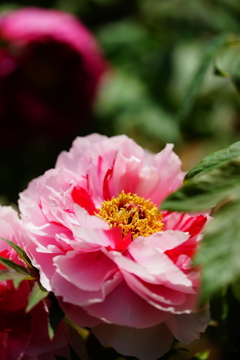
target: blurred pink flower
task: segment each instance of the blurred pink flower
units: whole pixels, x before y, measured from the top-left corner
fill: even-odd
[[[20,142],[23,143],[24,138],[40,135],[56,140],[71,139],[78,131],[82,130],[91,116],[92,104],[95,97],[99,81],[106,67],[101,51],[92,35],[74,16],[60,11],[35,8],[27,8],[0,14],[0,101],[1,145],[10,147]]]
[[[37,305],[27,314],[25,310],[30,292],[33,285],[33,281],[22,281],[17,289],[15,289],[11,280],[0,280],[0,360],[55,360],[52,354],[60,351],[68,356],[67,351],[64,347],[67,343],[67,327],[62,321],[59,325],[57,331],[52,342],[48,336],[48,322],[46,309],[42,301]],[[11,207],[0,207],[0,236],[19,244],[21,242],[24,231],[17,214]],[[24,265],[17,255],[14,249],[4,241],[0,239],[0,256],[11,260],[21,265]],[[0,270],[4,269],[4,265],[0,264]]]
[[[24,245],[35,266],[40,270],[42,284],[58,296],[62,307],[68,318],[79,326],[91,327],[94,334],[105,345],[111,345],[122,354],[135,356],[142,360],[155,360],[169,350],[174,337],[186,344],[199,337],[199,333],[204,331],[209,321],[208,310],[198,310],[197,303],[199,280],[199,269],[192,267],[191,260],[198,247],[201,237],[200,233],[207,220],[207,216],[165,212],[157,210],[164,198],[181,186],[184,174],[180,169],[181,163],[177,156],[172,150],[173,146],[169,143],[163,151],[155,155],[145,151],[132,140],[125,136],[107,137],[95,134],[83,138],[77,137],[70,151],[61,153],[55,167],[30,183],[28,189],[21,194],[19,204],[24,224],[31,240]]]

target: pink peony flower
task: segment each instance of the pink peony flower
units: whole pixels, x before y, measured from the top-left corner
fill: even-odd
[[[54,353],[58,354],[59,350],[67,355],[67,351],[64,347],[67,343],[67,329],[63,321],[59,325],[57,331],[53,340],[51,341],[48,336],[48,321],[46,309],[42,301],[37,305],[27,314],[25,310],[30,292],[33,285],[33,281],[22,281],[17,289],[15,289],[11,280],[0,280],[0,360],[55,360]],[[0,207],[0,236],[8,239],[16,243],[21,243],[24,231],[17,214],[11,207]],[[11,260],[21,265],[24,265],[18,257],[13,248],[4,241],[0,239],[0,256]],[[4,266],[0,263],[0,270],[4,270]]]
[[[1,99],[0,106],[1,132],[0,143],[5,148],[24,143],[24,139],[30,136],[41,136],[59,141],[65,141],[71,139],[73,135],[84,127],[91,114],[92,105],[100,78],[106,68],[106,64],[101,52],[95,40],[88,30],[72,15],[60,11],[35,8],[26,8],[9,12],[5,12],[0,15],[0,95]]]
[[[28,188],[20,196],[19,204],[24,224],[32,241],[25,242],[25,248],[35,265],[40,271],[42,284],[57,295],[67,317],[81,327],[88,326],[103,345],[111,345],[122,354],[135,356],[142,360],[155,360],[169,350],[174,337],[186,344],[199,337],[199,333],[204,331],[209,321],[209,310],[198,310],[197,303],[199,280],[199,269],[191,267],[192,258],[198,247],[201,236],[201,231],[207,220],[207,216],[160,211],[158,209],[164,198],[181,186],[184,174],[180,169],[181,163],[177,156],[172,150],[173,146],[169,143],[163,151],[155,155],[145,151],[132,140],[125,136],[107,137],[95,134],[82,138],[76,138],[70,151],[61,153],[55,167],[30,183]]]

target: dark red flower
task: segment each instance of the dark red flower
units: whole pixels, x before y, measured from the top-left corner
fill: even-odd
[[[82,129],[90,117],[93,102],[99,81],[106,67],[102,54],[95,40],[88,30],[72,15],[60,11],[34,8],[27,8],[0,14],[0,116],[1,132],[0,143],[6,148],[22,142],[27,137],[36,135],[56,140],[71,139]]]

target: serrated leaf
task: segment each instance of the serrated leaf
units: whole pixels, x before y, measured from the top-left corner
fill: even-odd
[[[9,269],[12,269],[26,276],[31,276],[30,272],[24,267],[10,260],[0,256],[0,263]]]
[[[32,280],[34,279],[30,276],[26,276],[22,274],[11,269],[7,270],[4,269],[0,271],[0,281],[7,280],[12,280],[14,285],[15,289],[17,289],[22,281],[25,280]]]
[[[188,115],[193,105],[198,93],[203,81],[205,75],[207,71],[209,66],[215,57],[220,48],[226,43],[227,39],[227,35],[224,34],[214,39],[210,45],[199,66],[196,72],[185,93],[185,95],[180,106],[179,112],[176,119],[180,122]]]
[[[48,320],[48,332],[50,339],[53,339],[55,332],[59,323],[63,318],[65,315],[59,304],[57,299],[56,298],[53,294],[54,293],[49,293],[49,296],[51,300],[51,303],[49,311]]]
[[[32,268],[31,260],[30,259],[24,250],[16,244],[9,240],[2,237],[0,237],[0,239],[8,243],[17,253],[20,259],[24,261],[29,268]]]
[[[27,313],[35,306],[46,297],[48,296],[49,292],[45,290],[42,289],[37,282],[35,282],[30,294],[28,301],[28,302],[27,306],[25,310]]]
[[[162,203],[161,208],[170,211],[189,211],[191,212],[205,210],[220,203],[240,199],[240,144],[237,143],[224,150],[217,152],[206,158],[198,165],[187,174],[183,187],[171,195]]]
[[[218,169],[214,169],[195,178],[190,180],[184,186],[174,193],[169,196],[161,205],[161,209],[172,211],[191,212],[195,212],[209,209],[214,206],[220,203],[240,198],[240,176],[238,179],[236,173],[234,177],[235,171],[232,171],[235,167],[236,171],[240,171],[240,163],[235,164],[230,162],[225,168]]]
[[[240,201],[236,202],[230,202],[220,208],[215,217],[206,228],[205,235],[201,242],[201,246],[196,256],[194,263],[196,264],[200,264],[202,269],[202,283],[201,304],[205,303],[207,300],[221,289],[236,281],[240,276],[240,224],[239,220],[240,216]]]
[[[190,179],[199,174],[217,167],[219,167],[225,163],[235,158],[240,156],[240,142],[236,142],[227,148],[216,152],[207,156],[196,166],[191,170],[188,173],[185,178],[185,180],[186,180]]]

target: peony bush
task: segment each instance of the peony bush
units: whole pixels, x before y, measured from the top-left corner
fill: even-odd
[[[23,238],[23,245],[34,265],[39,270],[41,284],[49,291],[53,291],[68,319],[80,327],[89,327],[103,345],[110,345],[122,354],[135,356],[142,360],[156,360],[170,349],[174,337],[186,345],[198,337],[206,328],[209,322],[209,310],[198,308],[198,297],[200,282],[200,269],[192,265],[192,259],[198,248],[202,237],[202,231],[209,217],[206,212],[196,214],[163,211],[159,210],[163,200],[182,185],[184,174],[181,170],[181,162],[173,151],[173,147],[170,143],[158,155],[147,152],[126,136],[118,136],[110,138],[95,133],[89,136],[76,138],[69,152],[63,152],[59,155],[55,167],[30,183],[27,189],[20,194],[19,206],[25,230],[29,236]]]

